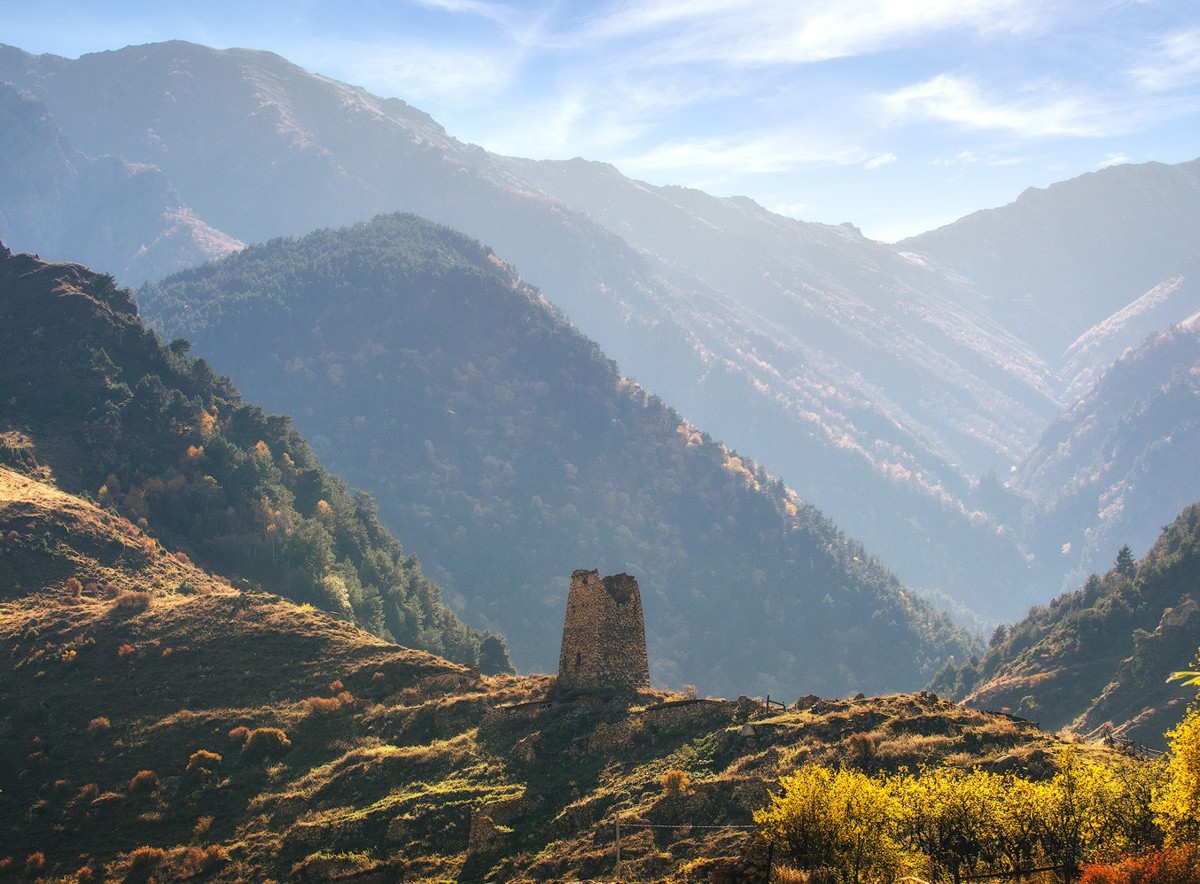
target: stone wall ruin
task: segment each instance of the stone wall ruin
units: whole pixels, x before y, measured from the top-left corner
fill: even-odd
[[[560,657],[558,690],[600,693],[632,693],[649,686],[648,661],[640,589],[635,578],[625,573],[601,578],[596,570],[576,570],[572,575],[568,598]]]

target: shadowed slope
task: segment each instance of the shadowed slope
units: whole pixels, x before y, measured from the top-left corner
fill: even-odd
[[[143,530],[218,574],[255,583],[301,602],[308,601],[382,635],[474,664],[484,637],[466,627],[441,601],[439,588],[423,576],[417,564],[379,524],[370,499],[353,493],[321,467],[304,440],[285,417],[270,416],[244,402],[228,379],[219,378],[204,361],[188,358],[185,340],[165,346],[141,322],[127,290],[118,289],[111,278],[72,264],[50,264],[0,248],[0,386],[6,393],[0,416],[0,459],[37,475],[53,479],[64,491],[85,494],[132,519]],[[502,645],[495,638],[491,666],[507,667]]]

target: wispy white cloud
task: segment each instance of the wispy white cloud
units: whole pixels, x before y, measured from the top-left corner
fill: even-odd
[[[795,133],[769,133],[751,137],[692,139],[661,143],[642,153],[625,157],[619,165],[636,173],[657,173],[666,170],[686,171],[691,174],[719,172],[730,175],[763,175],[789,171],[801,165],[851,165],[864,162],[869,155],[861,148],[805,140],[803,135]]]
[[[464,46],[445,46],[416,41],[401,40],[376,43],[329,42],[310,46],[305,53],[309,66],[319,70],[325,58],[339,70],[339,77],[368,87],[387,96],[398,96],[417,103],[430,100],[451,104],[483,102],[503,93],[511,86],[519,68],[519,62],[509,50],[485,51]]]
[[[999,100],[985,94],[976,83],[966,78],[949,74],[943,74],[882,96],[879,103],[893,121],[932,120],[953,123],[969,129],[1005,130],[1026,137],[1070,136],[1093,137],[1121,132],[1129,123],[1103,103],[1083,94],[1071,94],[1053,85],[1027,86]]]
[[[642,116],[622,113],[616,108],[597,104],[589,94],[581,92],[566,92],[558,96],[517,109],[505,115],[488,136],[488,149],[507,155],[547,158],[588,157],[611,156],[612,152],[624,149],[646,133],[648,125]]]
[[[1020,165],[1029,161],[1029,157],[1025,156],[989,156],[985,161],[985,165],[992,167],[1002,167]]]
[[[869,170],[874,170],[886,165],[896,162],[898,158],[895,153],[888,152],[871,158],[864,163],[864,169]]]
[[[730,89],[728,79],[689,80],[679,76],[631,77],[628,72],[598,64],[591,71],[560,73],[556,87],[536,99],[509,109],[496,120],[488,139],[489,148],[508,154],[549,157],[612,155],[614,151],[626,151],[641,138],[672,131],[676,116],[692,106],[738,94]]]
[[[959,166],[968,166],[980,163],[990,167],[999,167],[1015,165],[1028,161],[1025,156],[1007,156],[989,155],[985,158],[970,149],[960,152],[952,157],[943,157],[933,159],[930,164],[934,166],[948,167]]]
[[[968,28],[980,33],[1025,33],[1044,27],[1049,17],[1047,5],[1025,0],[926,0],[920,3],[891,0],[807,0],[803,3],[781,4],[774,0],[657,0],[620,4],[598,19],[585,31],[588,40],[638,37],[652,42],[657,50],[646,55],[647,63],[714,61],[738,64],[797,64],[865,54],[956,28]]]
[[[1095,168],[1099,169],[1106,168],[1111,166],[1129,163],[1133,161],[1130,157],[1122,153],[1110,153],[1097,164]]]
[[[486,0],[410,0],[416,5],[452,13],[466,13],[490,20],[507,24],[513,19],[513,10],[505,4],[490,2]]]
[[[1157,40],[1153,49],[1145,60],[1131,71],[1134,80],[1142,88],[1149,91],[1163,91],[1200,82],[1200,26],[1171,34]]]
[[[974,151],[968,150],[960,152],[953,157],[945,158],[936,158],[932,161],[932,165],[944,166],[969,165],[979,162],[980,158]]]
[[[291,40],[294,50],[303,54],[311,67],[336,70],[339,77],[353,80],[385,95],[461,107],[487,105],[502,95],[512,95],[525,66],[552,42],[547,36],[554,4],[525,5],[484,0],[409,0],[412,4],[442,14],[439,26],[410,32],[389,25],[362,37],[323,35],[318,39]],[[387,12],[392,13],[394,4],[385,2]],[[380,20],[392,18],[380,11]]]

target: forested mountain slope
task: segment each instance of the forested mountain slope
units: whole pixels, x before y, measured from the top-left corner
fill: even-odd
[[[79,265],[50,264],[0,248],[0,446],[1,461],[54,481],[66,492],[86,495],[126,516],[178,554],[230,579],[249,581],[300,602],[308,602],[393,640],[475,664],[486,641],[485,665],[506,668],[502,644],[466,627],[442,602],[440,591],[378,522],[371,499],[353,493],[322,468],[306,442],[285,417],[270,416],[244,401],[230,380],[218,377],[203,360],[188,358],[185,340],[165,346],[143,325],[127,290]]]
[[[1165,681],[1170,672],[1187,668],[1195,658],[1200,640],[1200,506],[1190,505],[1167,527],[1145,557],[1138,563],[1125,546],[1112,569],[1102,576],[1092,575],[1080,589],[1060,596],[1046,606],[1033,608],[1024,620],[996,632],[986,653],[962,667],[949,667],[932,682],[934,689],[950,693],[973,707],[1007,711],[1038,720],[1047,730],[1068,726],[1081,733],[1099,734],[1110,729],[1116,734],[1161,747],[1165,730],[1179,721],[1193,694]]]
[[[871,691],[915,686],[950,654],[963,654],[965,638],[813,508],[756,465],[713,440],[618,373],[615,366],[493,252],[462,235],[410,216],[383,216],[355,227],[270,243],[141,289],[138,296],[148,316],[171,334],[187,334],[207,357],[273,408],[291,411],[324,460],[353,482],[375,490],[382,517],[412,544],[470,621],[505,632],[519,667],[555,668],[568,576],[579,567],[635,573],[643,589],[652,673],[660,683],[690,682],[721,694]]]

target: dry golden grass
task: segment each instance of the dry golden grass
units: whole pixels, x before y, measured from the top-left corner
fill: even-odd
[[[387,643],[317,611],[262,593],[236,591],[159,547],[131,524],[41,483],[0,468],[0,549],[17,570],[0,569],[0,648],[4,649],[6,698],[14,711],[5,741],[20,747],[25,777],[1,783],[6,801],[21,811],[0,818],[0,844],[30,845],[8,863],[17,874],[34,851],[42,853],[42,877],[63,880],[79,875],[82,853],[94,878],[170,880],[199,875],[229,881],[367,872],[383,880],[568,880],[611,876],[613,825],[618,811],[628,825],[625,862],[630,877],[670,881],[740,850],[746,829],[687,829],[687,825],[746,826],[779,776],[810,760],[880,767],[942,761],[988,764],[1002,757],[1034,758],[1055,743],[1030,725],[971,711],[927,696],[825,701],[806,712],[746,714],[723,701],[660,706],[680,696],[648,691],[633,710],[618,705],[545,702],[554,679],[544,676],[479,678],[465,667]],[[131,592],[148,600],[125,610],[116,600]],[[172,592],[183,581],[208,593]]]
[[[194,752],[189,756],[185,772],[202,776],[210,775],[221,763],[223,759],[220,754],[207,750],[201,749]]]
[[[146,609],[150,605],[152,598],[151,593],[144,591],[127,590],[119,593],[113,601],[113,610],[123,613],[135,613]]]
[[[137,526],[108,511],[63,492],[44,482],[0,465],[0,547],[4,554],[4,568],[0,568],[0,599],[19,597],[57,587],[62,595],[96,599],[102,591],[118,598],[125,592],[142,593],[154,585],[171,590],[181,585],[190,585],[208,592],[229,591],[228,583],[171,556]],[[136,607],[140,601],[122,603]]]
[[[684,771],[675,768],[671,768],[664,773],[660,778],[660,783],[665,794],[678,794],[687,791],[692,784],[690,776]]]

